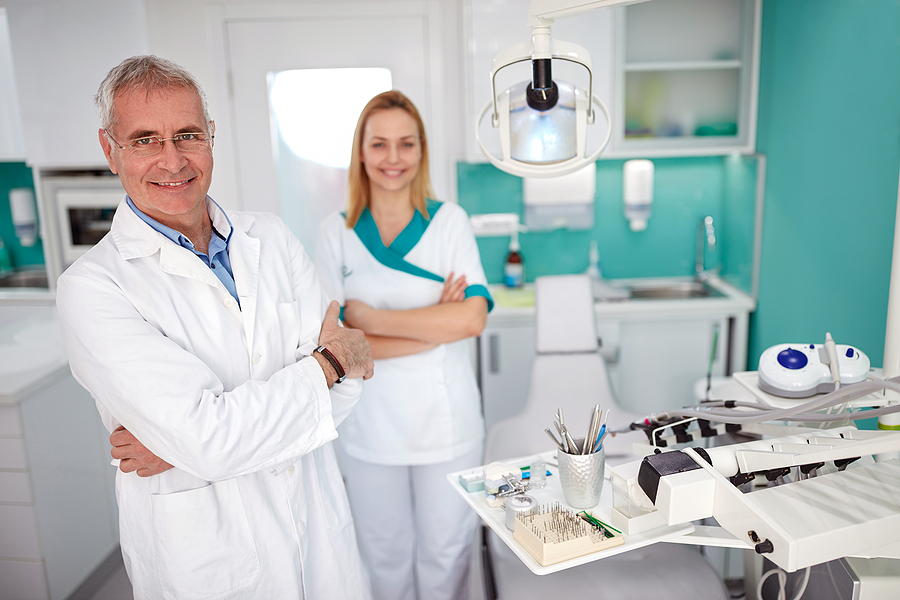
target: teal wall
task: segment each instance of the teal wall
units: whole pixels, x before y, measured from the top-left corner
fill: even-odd
[[[757,159],[753,157],[693,157],[654,159],[654,199],[647,229],[641,232],[631,231],[623,211],[623,160],[602,160],[597,162],[597,187],[592,230],[530,231],[519,235],[528,282],[541,275],[579,273],[588,267],[589,241],[597,241],[603,274],[605,278],[691,276],[694,272],[697,225],[704,216],[712,216],[719,231],[717,250],[706,257],[707,265],[721,264],[724,275],[749,292],[751,281]],[[470,214],[516,212],[525,223],[521,179],[504,173],[489,164],[458,164],[458,201]],[[489,283],[500,283],[504,264],[510,237],[484,237],[477,241]]]
[[[900,0],[763,0],[757,151],[766,156],[765,198],[757,310],[751,317],[748,368],[755,369],[761,352],[776,343],[823,340],[827,331],[840,343],[855,345],[868,354],[874,367],[882,364],[894,225],[900,179]],[[598,241],[604,276],[611,278],[691,274],[696,220],[708,213],[716,219],[722,243],[717,258],[729,280],[748,290],[752,281],[752,245],[755,184],[758,163],[754,157],[655,158],[656,176],[653,212],[646,232],[631,233],[622,212],[622,160],[599,160],[594,228],[588,231],[527,233],[520,237],[528,281],[545,274],[580,272],[586,268],[589,240]],[[523,212],[521,181],[488,165],[459,164],[459,203],[472,214],[492,212]],[[508,238],[485,238],[478,241],[489,281],[500,282]]]
[[[900,176],[900,0],[765,0],[763,7],[762,49],[758,123],[758,150],[768,156],[758,310],[751,320],[749,368],[755,368],[761,351],[781,342],[822,341],[827,330],[840,343],[854,344],[868,354],[874,366],[882,366],[893,234]]]
[[[40,238],[33,247],[24,247],[20,245],[13,226],[9,198],[10,190],[16,188],[29,188],[34,189],[32,173],[31,169],[22,162],[0,162],[0,237],[11,254],[14,267],[18,267],[44,264],[43,252]]]

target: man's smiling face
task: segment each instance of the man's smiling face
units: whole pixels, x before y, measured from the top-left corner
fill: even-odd
[[[206,212],[205,199],[211,183],[213,164],[212,148],[191,152],[182,152],[170,141],[164,142],[161,153],[147,157],[133,156],[129,149],[116,148],[101,128],[99,133],[100,141],[111,170],[119,176],[125,190],[140,210],[161,223],[180,231],[179,224],[193,220],[199,212]],[[148,91],[139,87],[117,95],[114,102],[115,128],[109,132],[121,145],[128,146],[134,139],[147,136],[170,138],[178,134],[203,132],[213,136],[214,123],[205,123],[200,99],[197,93],[188,87]]]

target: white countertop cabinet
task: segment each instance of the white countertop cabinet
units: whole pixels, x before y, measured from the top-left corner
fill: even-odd
[[[712,377],[721,377],[746,369],[749,315],[756,307],[752,297],[722,281],[716,281],[715,286],[723,293],[721,297],[692,299],[638,300],[595,303],[596,324],[601,353],[608,367],[612,388],[618,402],[631,411],[648,414],[695,403],[695,384],[706,376],[712,356]],[[506,307],[498,303],[490,315],[487,326],[479,339],[479,374],[486,428],[521,411],[528,396],[532,363],[535,356],[534,307]],[[718,328],[715,355],[712,354],[714,335]],[[548,405],[548,416],[557,408]],[[577,377],[577,372],[560,376]]]
[[[512,318],[507,313],[500,317],[489,318],[488,323],[478,341],[479,379],[483,402],[483,412],[486,429],[498,421],[513,416],[519,412],[523,406],[529,390],[531,367],[535,354],[535,331],[533,311],[522,311],[526,313],[519,318]],[[498,307],[492,314],[499,310],[504,310]]]
[[[14,319],[9,319],[14,307],[2,307],[5,324],[0,325],[0,465],[0,600],[44,599],[55,600],[69,597],[119,545],[114,486],[115,469],[110,464],[107,436],[91,397],[72,377],[62,348],[54,309],[47,307],[19,307]]]

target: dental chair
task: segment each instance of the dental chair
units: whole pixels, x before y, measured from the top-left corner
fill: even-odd
[[[599,353],[591,280],[586,275],[539,277],[535,282],[536,324],[536,351],[527,401],[521,414],[496,423],[486,434],[485,463],[537,454],[554,448],[543,429],[552,427],[556,411],[560,408],[573,437],[582,437],[586,431],[592,409],[597,403],[605,411],[610,410],[607,427],[610,431],[642,417],[619,406],[613,396],[604,360]],[[543,576],[534,575],[495,533],[483,526],[481,546],[481,564],[487,600],[552,597],[633,600],[664,598],[703,600],[724,600],[729,596],[715,571],[694,546],[659,543],[604,559]],[[613,465],[639,459],[630,448],[644,433],[633,433],[603,439],[607,462]]]

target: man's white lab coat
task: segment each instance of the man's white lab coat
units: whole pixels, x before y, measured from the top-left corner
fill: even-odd
[[[368,584],[359,557],[347,500],[330,441],[336,437],[336,427],[360,397],[361,380],[348,380],[329,391],[319,363],[309,355],[315,349],[327,302],[303,247],[278,218],[269,214],[228,212],[233,228],[229,251],[240,306],[203,262],[144,223],[123,201],[115,214],[111,232],[65,272],[58,282],[57,302],[73,375],[90,391],[109,431],[122,424],[154,453],[176,467],[149,479],[117,472],[121,546],[136,598],[220,599],[369,598]],[[219,207],[207,201],[214,227],[226,237],[230,227]]]

